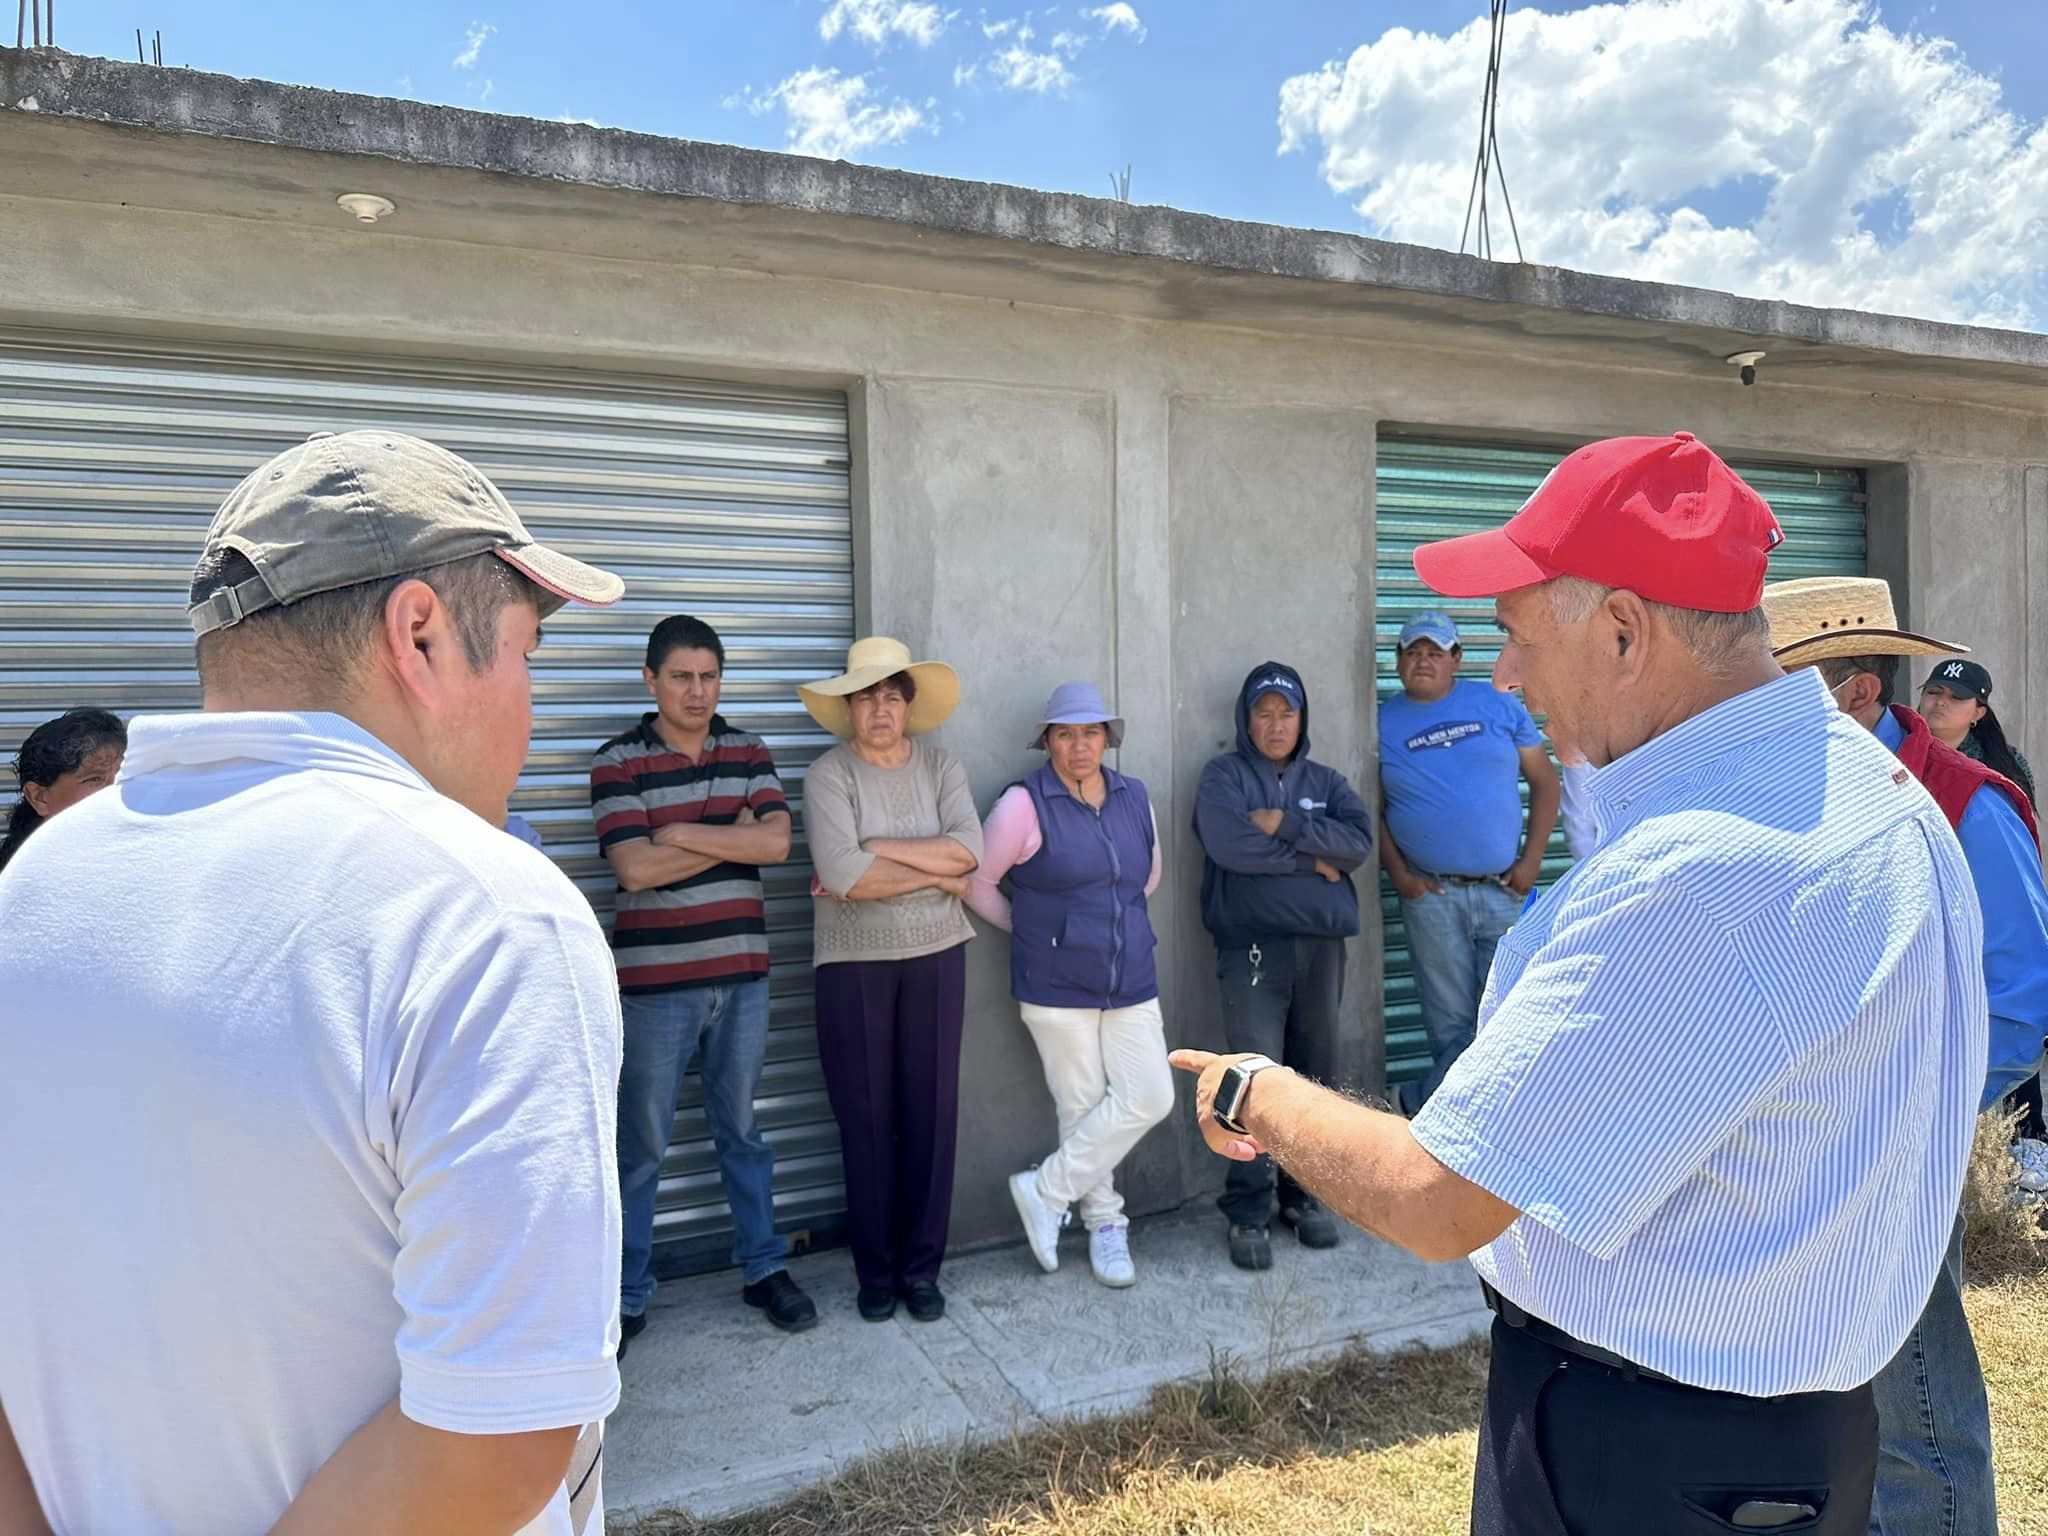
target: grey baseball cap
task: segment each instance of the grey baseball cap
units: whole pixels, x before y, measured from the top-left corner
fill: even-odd
[[[241,482],[220,507],[208,531],[205,554],[234,549],[248,559],[258,574],[189,608],[187,617],[199,637],[234,624],[251,614],[339,588],[420,571],[483,553],[495,553],[557,599],[549,611],[568,601],[606,607],[623,595],[622,579],[535,542],[499,489],[464,459],[427,441],[395,432],[360,430],[338,434],[322,432],[276,456]]]

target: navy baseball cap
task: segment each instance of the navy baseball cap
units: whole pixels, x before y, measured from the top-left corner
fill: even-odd
[[[1248,703],[1254,704],[1267,694],[1279,694],[1297,711],[1305,708],[1305,696],[1302,686],[1292,675],[1274,669],[1256,675],[1245,692]]]
[[[1961,698],[1970,698],[1982,702],[1988,701],[1992,692],[1992,679],[1987,669],[1974,662],[1958,659],[1938,663],[1923,688],[1938,688]]]
[[[1399,633],[1397,649],[1404,650],[1416,640],[1427,639],[1446,651],[1458,648],[1461,642],[1458,629],[1453,619],[1445,612],[1438,610],[1425,610],[1413,614],[1407,619]]]

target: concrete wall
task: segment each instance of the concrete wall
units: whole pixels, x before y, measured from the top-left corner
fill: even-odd
[[[1209,949],[1196,912],[1199,860],[1188,827],[1194,783],[1207,756],[1227,746],[1233,692],[1246,669],[1270,654],[1298,664],[1310,679],[1317,755],[1371,785],[1372,444],[1385,425],[1568,439],[1689,428],[1726,453],[1874,465],[1874,559],[1909,580],[1913,621],[1977,645],[2000,681],[1999,705],[2035,760],[2048,764],[2048,620],[2034,620],[2028,598],[2048,575],[2048,427],[2040,415],[1880,395],[1824,372],[1742,388],[1729,376],[1557,363],[1540,336],[1446,324],[1427,341],[1337,339],[902,291],[883,251],[865,282],[774,277],[772,248],[749,270],[695,264],[686,233],[666,242],[666,259],[606,260],[524,244],[510,214],[485,242],[409,238],[398,223],[372,230],[9,196],[0,178],[0,323],[630,369],[662,374],[782,378],[854,391],[862,622],[961,669],[966,701],[942,739],[963,758],[984,804],[1034,758],[1022,746],[1048,687],[1069,675],[1097,678],[1131,721],[1122,766],[1150,783],[1169,857],[1157,909],[1171,1038],[1204,1045],[1219,1040]],[[956,1234],[968,1241],[1010,1231],[1003,1176],[1048,1151],[1053,1120],[1033,1053],[1007,998],[1003,940],[974,944]],[[1138,1149],[1128,1183],[1136,1209],[1165,1207],[1221,1184],[1183,1112]],[[1360,1070],[1375,1070],[1377,939],[1366,937],[1351,992]],[[502,184],[446,171],[474,201]],[[641,216],[641,201],[617,193],[622,229]],[[1018,246],[1017,262],[1057,265],[1061,256]]]

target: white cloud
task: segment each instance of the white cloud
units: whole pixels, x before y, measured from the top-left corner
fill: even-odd
[[[587,126],[595,128],[604,126],[594,119],[577,115],[568,112],[564,112],[555,116],[552,120],[556,122],[565,124]]]
[[[953,85],[958,88],[971,83],[976,79],[979,73],[979,64],[962,64],[955,66],[952,76]]]
[[[911,102],[896,100],[884,105],[868,101],[868,84],[863,76],[842,76],[838,70],[812,67],[789,76],[770,91],[752,98],[748,108],[757,115],[780,107],[785,114],[787,147],[796,153],[831,158],[853,158],[869,148],[900,142],[919,129],[932,127],[924,111]]]
[[[991,59],[990,66],[1003,88],[1044,93],[1063,89],[1071,83],[1072,76],[1065,59],[1054,53],[1036,53],[1018,43],[1002,51]]]
[[[494,24],[483,22],[473,22],[467,31],[464,47],[452,61],[452,67],[459,69],[470,69],[475,66],[486,42],[497,30]]]
[[[1064,28],[1054,34],[1043,51],[1031,47],[1038,35],[1028,11],[1023,18],[979,23],[984,37],[994,43],[1008,43],[975,65],[955,69],[955,86],[970,82],[985,70],[1000,88],[1045,94],[1065,90],[1075,80],[1070,65],[1098,39]],[[1142,41],[1144,33],[1134,10],[1127,4],[1114,4],[1079,14],[1103,21],[1103,36],[1120,29],[1130,30]],[[1042,12],[1048,18],[1056,14],[1057,7]]]
[[[1510,12],[1497,134],[1525,254],[1533,261],[1803,302],[2010,326],[2048,326],[2048,282],[2038,258],[2048,238],[2048,124],[2023,122],[2002,106],[1998,81],[1969,67],[1949,42],[1892,32],[1863,0],[1639,0],[1560,13]],[[1319,147],[1321,175],[1379,234],[1455,248],[1467,198],[1488,35],[1484,18],[1448,38],[1393,28],[1340,62],[1286,80],[1280,88],[1280,152]]]
[[[928,47],[936,41],[951,18],[928,0],[829,0],[819,23],[819,34],[829,42],[849,27],[855,36],[879,48],[893,34],[911,39],[920,47]]]
[[[495,88],[494,80],[486,78],[479,97],[479,103],[487,102],[494,92]]]
[[[1080,14],[1085,18],[1099,20],[1105,34],[1119,30],[1127,31],[1142,42],[1146,35],[1146,30],[1134,8],[1123,0],[1115,0],[1115,2],[1096,8],[1082,10]]]

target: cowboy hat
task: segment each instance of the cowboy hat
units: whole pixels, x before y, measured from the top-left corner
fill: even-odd
[[[1968,647],[1938,640],[1900,628],[1888,584],[1879,578],[1832,576],[1791,580],[1766,586],[1760,601],[1769,623],[1774,656],[1788,669],[1830,659],[1874,655],[1925,656],[1967,654]]]
[[[853,736],[850,697],[902,673],[910,675],[916,695],[909,707],[905,735],[919,735],[938,727],[955,710],[959,697],[958,676],[950,666],[936,661],[913,662],[909,648],[893,638],[872,637],[856,641],[849,649],[845,673],[799,687],[799,694],[809,714],[824,728],[844,740]]]
[[[1038,731],[1028,746],[1044,750],[1052,726],[1101,724],[1105,727],[1106,745],[1112,749],[1121,747],[1125,732],[1125,722],[1107,709],[1096,686],[1086,682],[1067,682],[1058,686],[1048,700]]]

